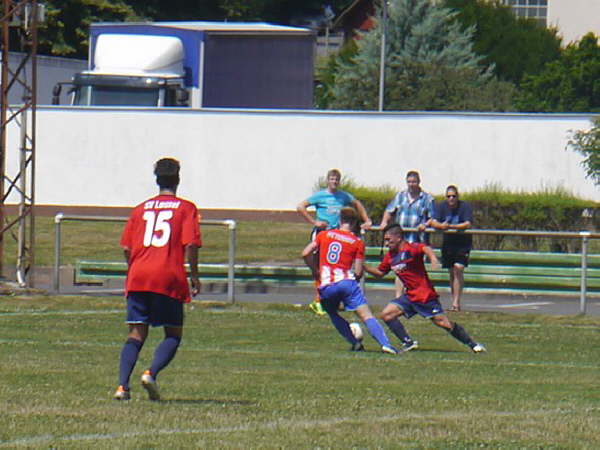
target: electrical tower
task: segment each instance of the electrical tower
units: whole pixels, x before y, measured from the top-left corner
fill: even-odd
[[[36,63],[37,45],[37,25],[43,15],[43,9],[38,5],[37,0],[2,0],[2,8],[0,21],[2,53],[0,107],[0,276],[4,269],[5,245],[10,237],[16,241],[16,276],[20,287],[33,286],[34,243],[34,207],[35,161],[36,99],[37,67]],[[23,94],[20,104],[9,105],[9,93],[18,90]],[[9,63],[9,52],[12,48],[23,52],[12,68]],[[8,213],[6,206],[7,200],[17,205],[16,211]]]

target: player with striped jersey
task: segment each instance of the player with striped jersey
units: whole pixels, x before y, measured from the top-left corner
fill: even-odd
[[[356,211],[352,208],[342,208],[340,215],[340,224],[339,228],[322,232],[318,234],[315,240],[306,246],[302,253],[305,262],[312,272],[319,285],[319,293],[322,305],[334,326],[341,336],[351,344],[351,350],[356,351],[364,350],[362,343],[355,338],[348,323],[338,312],[338,306],[342,303],[347,311],[354,311],[367,328],[372,337],[379,343],[382,352],[393,354],[399,353],[391,344],[384,331],[373,315],[370,309],[357,281],[362,276],[365,247],[361,239],[352,233],[352,229],[356,226],[358,219]],[[319,267],[315,267],[313,255],[316,249],[319,253]]]

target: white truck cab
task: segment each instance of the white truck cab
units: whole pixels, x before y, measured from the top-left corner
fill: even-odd
[[[184,51],[181,41],[178,37],[125,34],[103,34],[98,37],[93,56],[93,69],[75,74],[72,81],[71,96],[71,104],[77,106],[145,106],[152,107],[187,106],[188,95],[183,82],[185,72],[183,67]]]

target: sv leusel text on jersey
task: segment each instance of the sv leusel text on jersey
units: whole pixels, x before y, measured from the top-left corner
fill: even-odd
[[[144,210],[155,209],[176,209],[180,206],[181,202],[179,201],[164,201],[154,200],[150,200],[144,203]]]

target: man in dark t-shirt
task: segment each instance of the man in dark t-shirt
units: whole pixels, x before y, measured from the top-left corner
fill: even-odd
[[[472,209],[469,203],[460,200],[457,186],[451,185],[446,188],[446,200],[439,205],[434,218],[431,222],[432,227],[442,230],[456,230],[456,233],[445,233],[443,237],[442,254],[442,267],[447,268],[449,273],[449,281],[452,298],[452,304],[448,311],[460,311],[461,307],[460,303],[464,284],[464,270],[468,265],[470,252],[472,247],[472,235],[461,232],[472,227],[473,222]]]

